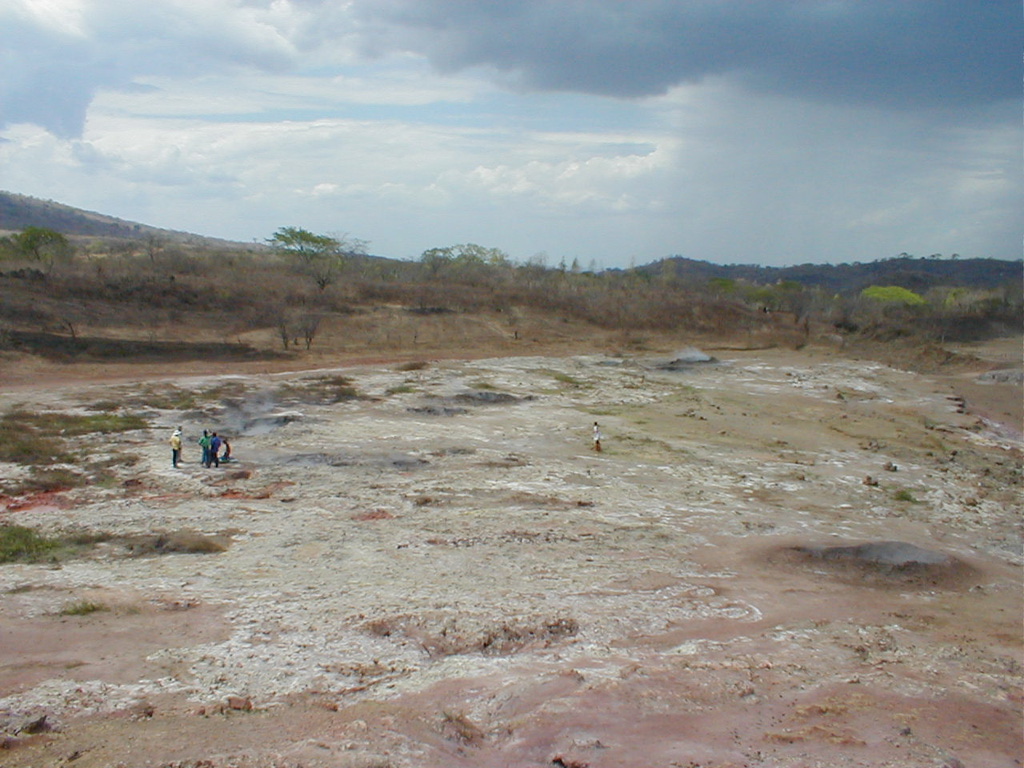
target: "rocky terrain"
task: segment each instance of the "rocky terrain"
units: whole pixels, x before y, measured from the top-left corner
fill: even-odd
[[[301,372],[18,385],[0,394],[2,408],[86,413],[105,408],[143,415],[149,428],[67,439],[111,466],[113,480],[63,492],[5,498],[0,521],[90,543],[60,560],[0,565],[0,763],[6,766],[314,767],[533,766],[649,768],[751,766],[910,766],[1009,768],[1022,763],[1021,359],[1017,338],[970,367],[925,375],[815,349],[497,358],[365,365]],[[201,467],[196,439],[204,427],[230,436],[234,460],[217,468]],[[178,425],[186,432],[185,462],[173,469],[167,440]],[[591,448],[594,421],[602,429],[602,452]],[[26,467],[3,463],[2,473],[16,478]]]

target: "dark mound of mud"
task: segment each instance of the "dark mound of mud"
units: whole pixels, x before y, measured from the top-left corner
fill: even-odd
[[[713,364],[720,362],[716,358],[705,353],[697,349],[690,348],[677,353],[675,358],[670,361],[657,365],[658,370],[673,371],[689,371],[695,366]]]
[[[903,587],[910,586],[955,588],[964,584],[975,572],[972,567],[953,556],[900,541],[882,541],[842,546],[799,545],[787,547],[781,552],[783,560],[817,570],[825,569],[837,577],[875,586],[891,585]]]
[[[501,392],[489,391],[478,391],[474,392],[460,394],[453,397],[456,402],[474,405],[501,405],[514,404],[530,398],[519,398],[513,395]]]
[[[368,454],[314,453],[300,453],[279,459],[279,463],[304,467],[327,466],[338,468],[355,467],[386,469],[396,469],[402,471],[408,471],[429,466],[429,462],[425,459],[417,456],[398,453]]]
[[[468,412],[466,408],[457,407],[435,406],[431,405],[420,407],[411,407],[407,409],[408,412],[419,415],[436,416],[443,416],[447,417],[466,414]]]

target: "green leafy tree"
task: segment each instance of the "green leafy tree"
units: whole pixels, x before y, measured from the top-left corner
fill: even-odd
[[[63,234],[53,230],[40,227],[30,226],[12,237],[11,241],[16,252],[23,257],[45,264],[49,269],[55,261],[69,257],[72,249],[67,239]]]
[[[454,259],[452,247],[446,247],[444,248],[434,248],[424,251],[421,256],[421,262],[426,269],[430,277],[434,278],[439,276]]]
[[[473,243],[468,243],[445,247],[433,248],[423,252],[420,260],[431,278],[435,278],[443,274],[462,279],[478,278],[485,274],[495,275],[495,270],[510,269],[512,264],[508,254],[496,248],[489,248]]]
[[[314,233],[298,227],[281,227],[267,241],[270,246],[281,255],[293,260],[302,271],[310,275],[321,291],[334,282],[348,259],[366,254],[366,245],[364,241],[343,236],[339,237]]]
[[[911,306],[923,306],[926,302],[922,297],[914,292],[899,286],[871,286],[861,290],[861,297],[884,303]]]
[[[338,239],[327,235],[320,235],[298,227],[281,227],[266,241],[278,252],[293,258],[305,265],[320,259],[336,257],[341,251],[341,244]]]

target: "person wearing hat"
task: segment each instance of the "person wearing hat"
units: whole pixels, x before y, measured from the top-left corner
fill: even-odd
[[[172,467],[177,468],[181,457],[182,441],[181,437],[182,432],[180,427],[175,430],[170,439],[170,444],[172,451]]]

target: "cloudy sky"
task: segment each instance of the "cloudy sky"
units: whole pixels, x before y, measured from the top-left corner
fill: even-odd
[[[263,240],[283,225],[360,238],[378,255],[413,260],[428,248],[471,242],[504,250],[518,261],[541,258],[604,267],[641,265],[673,254],[723,263],[791,264],[874,260],[901,253],[1020,258],[1022,245],[1021,31],[1024,25],[1020,0],[144,0],[0,0],[0,188],[154,225],[244,241]]]

